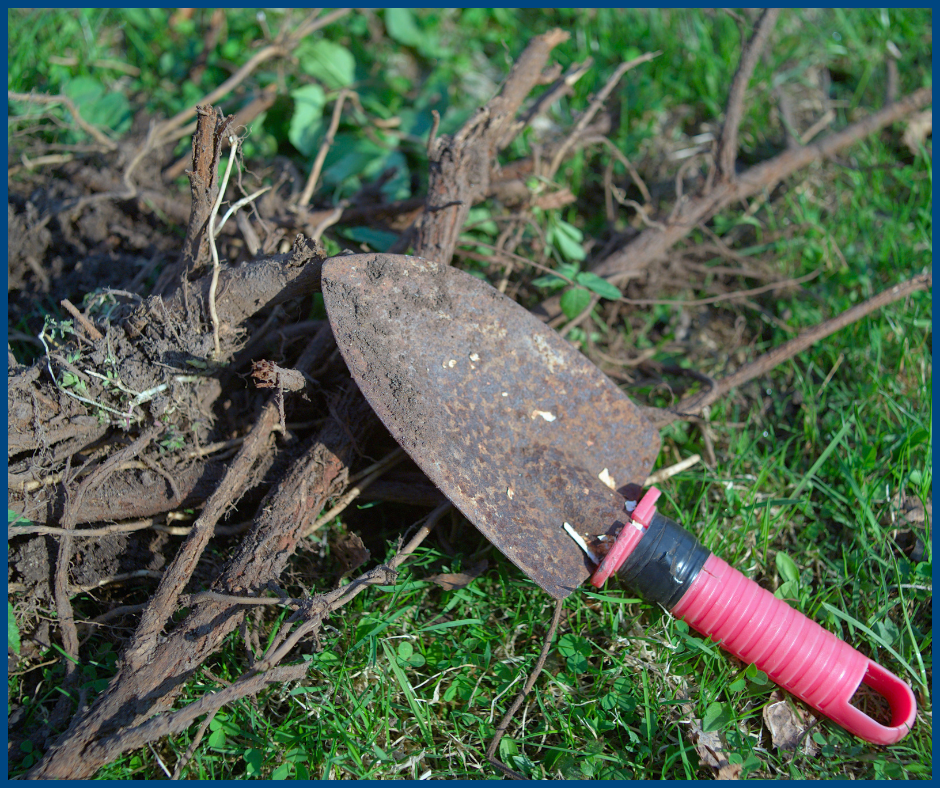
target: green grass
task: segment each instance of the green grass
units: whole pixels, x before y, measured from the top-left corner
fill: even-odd
[[[932,549],[928,522],[923,560],[911,562],[895,544],[897,495],[929,503],[932,489],[931,294],[921,292],[851,326],[713,405],[707,414],[718,463],[691,469],[664,484],[660,511],[686,525],[713,551],[912,684],[922,712],[910,736],[890,748],[871,747],[824,720],[811,733],[820,755],[793,754],[772,748],[760,717],[774,687],[660,609],[613,588],[572,595],[544,673],[503,740],[498,754],[509,765],[532,777],[681,779],[712,776],[689,739],[689,718],[726,734],[726,751],[746,776],[821,779],[923,778],[932,774]],[[392,587],[371,588],[330,619],[304,685],[275,688],[220,711],[185,774],[194,778],[472,778],[491,773],[482,752],[536,657],[551,615],[552,601],[493,550],[488,570],[464,590],[444,591],[422,578],[468,566],[483,542],[467,527],[456,556],[447,556],[431,536]],[[302,52],[298,66],[261,70],[248,85],[253,89],[283,78],[286,96],[253,126],[249,156],[290,155],[306,173],[319,144],[322,125],[304,138],[290,128],[306,84],[322,84],[319,115],[327,121],[339,84],[351,78],[369,116],[350,111],[327,161],[321,203],[347,196],[390,162],[401,168],[389,195],[402,198],[427,179],[423,148],[432,107],[442,111],[446,132],[493,93],[530,36],[559,24],[573,34],[553,55],[564,66],[591,56],[596,66],[553,111],[552,120],[566,128],[620,61],[654,49],[663,54],[625,77],[619,103],[620,126],[612,138],[651,181],[673,175],[657,172],[665,120],[683,117],[666,135],[677,144],[719,121],[740,46],[735,20],[719,13],[475,9],[378,16],[383,35],[373,42],[365,16],[356,13],[332,27],[325,38],[352,54],[352,74],[325,75],[314,53]],[[687,307],[696,319],[743,323],[749,343],[740,359],[725,347],[676,358],[681,309],[669,305],[637,309],[617,330],[634,346],[656,348],[655,360],[687,364],[715,376],[932,264],[932,153],[909,153],[895,128],[857,144],[839,158],[797,174],[747,219],[738,207],[717,217],[710,227],[738,253],[792,277],[821,272],[793,296],[766,294],[747,306]],[[122,94],[129,108],[168,116],[188,105],[247,59],[261,26],[254,13],[229,13],[229,39],[210,54],[199,86],[186,79],[202,45],[194,27],[170,28],[167,10],[10,12],[9,89],[67,93],[82,78]],[[758,65],[742,127],[742,158],[751,163],[780,148],[770,78],[799,85],[816,66],[828,67],[837,104],[837,127],[882,104],[887,42],[900,48],[901,94],[930,82],[930,11],[837,10],[782,12],[773,52]],[[580,198],[572,208],[539,217],[544,230],[569,225],[589,240],[610,233],[598,202],[607,154],[594,150],[576,155],[556,176]],[[102,779],[157,778],[185,752],[196,727],[147,749],[123,755],[97,775]],[[244,645],[234,636],[189,685],[179,704],[195,699],[245,671]],[[698,427],[676,423],[664,430],[663,466],[707,449]],[[83,670],[92,697],[112,674],[115,656],[106,642],[92,641]],[[36,719],[54,702],[61,666],[49,666],[37,697],[19,698],[20,678],[11,679],[11,691]],[[474,239],[491,242],[498,205],[476,208]],[[397,117],[402,124],[370,141],[362,136],[372,117]],[[528,155],[536,135],[527,131],[505,159]],[[48,141],[80,142],[80,134],[47,126]],[[21,773],[38,754],[10,753],[12,774]],[[140,74],[90,65],[104,58],[131,64]],[[691,300],[703,294],[679,284],[665,297]],[[118,112],[108,130],[116,136],[128,133]],[[55,65],[49,55],[75,55],[77,65]],[[551,257],[571,263],[560,239]],[[532,301],[549,291],[532,286]]]

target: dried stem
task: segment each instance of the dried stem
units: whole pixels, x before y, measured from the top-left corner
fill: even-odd
[[[836,316],[813,327],[740,368],[734,373],[719,380],[709,391],[691,396],[679,402],[673,409],[648,409],[648,415],[656,427],[660,428],[674,421],[698,414],[707,406],[724,396],[732,390],[757,377],[762,375],[831,334],[859,320],[874,311],[921,290],[929,289],[932,284],[932,274],[927,271],[876,295]]]
[[[600,91],[591,102],[587,110],[582,114],[577,123],[556,152],[548,169],[547,177],[552,178],[557,172],[564,158],[580,136],[594,118],[625,73],[641,64],[649,61],[662,53],[658,51],[644,54],[627,62],[620,64]]]
[[[48,95],[36,93],[23,94],[8,90],[8,101],[20,101],[39,104],[59,104],[64,105],[79,127],[88,134],[107,151],[113,151],[117,149],[117,144],[96,127],[86,121],[70,98],[64,95]]]
[[[297,204],[304,207],[308,205],[314,192],[326,157],[334,141],[335,135],[339,125],[343,106],[346,99],[352,92],[347,89],[342,89],[339,94],[334,107],[327,133],[319,149],[309,176],[302,193],[298,199]]]
[[[745,93],[757,63],[776,22],[780,9],[765,9],[757,21],[753,35],[743,50],[739,66],[732,83],[727,106],[725,122],[719,144],[718,164],[721,177],[727,180],[733,179],[735,174],[734,166],[738,150],[738,131],[743,115]]]
[[[513,717],[532,688],[541,672],[548,655],[554,636],[558,626],[563,608],[564,600],[559,598],[556,602],[550,626],[545,636],[539,657],[524,686],[502,718],[486,751],[487,760],[505,774],[513,778],[522,780],[527,779],[495,758],[495,752]]]

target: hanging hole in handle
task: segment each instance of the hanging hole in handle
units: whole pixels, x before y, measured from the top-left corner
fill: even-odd
[[[866,672],[860,687],[867,687],[874,691],[879,699],[878,709],[885,708],[885,712],[877,717],[870,715],[881,723],[882,716],[890,721],[884,724],[894,728],[906,725],[909,729],[913,724],[916,714],[916,700],[910,687],[899,678],[879,664],[869,660]]]
[[[895,744],[909,733],[916,717],[916,702],[912,690],[899,678],[873,661],[868,660],[867,668],[861,684],[880,694],[891,713],[885,714],[880,704],[871,709],[877,716],[872,716],[850,702],[840,702],[821,711],[855,735],[875,744],[886,745]],[[867,692],[859,693],[857,689],[851,698],[857,702],[863,697],[863,703],[872,703]],[[881,721],[890,716],[890,723],[885,724]]]
[[[887,727],[891,727],[892,713],[892,708],[886,697],[869,685],[863,680],[849,701],[851,705],[879,724]]]

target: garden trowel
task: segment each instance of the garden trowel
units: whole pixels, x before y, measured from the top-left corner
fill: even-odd
[[[603,373],[543,322],[482,280],[460,270],[420,258],[378,253],[339,256],[326,261],[321,272],[324,301],[338,346],[364,396],[397,441],[450,500],[504,555],[554,598],[563,599],[590,578],[598,587],[612,574],[651,601],[658,602],[744,660],[767,672],[769,677],[858,736],[880,744],[895,743],[908,732],[917,712],[913,693],[901,680],[711,554],[693,535],[656,511],[657,490],[652,487],[638,503],[622,493],[643,485],[660,449],[660,436],[640,411]],[[862,683],[889,701],[891,725],[882,724],[849,703]]]

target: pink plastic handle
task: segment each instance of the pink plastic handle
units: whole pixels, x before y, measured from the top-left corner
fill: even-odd
[[[912,691],[903,681],[767,591],[712,554],[706,561],[701,571],[672,612],[700,633],[708,636],[746,663],[753,663],[774,681],[855,735],[872,743],[884,745],[896,743],[910,731],[916,715],[916,702]],[[882,725],[849,702],[862,682],[888,700],[892,715],[890,727]]]

